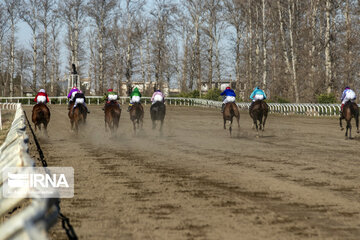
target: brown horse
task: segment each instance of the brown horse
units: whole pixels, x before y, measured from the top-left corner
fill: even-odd
[[[105,118],[105,131],[107,131],[107,126],[111,131],[111,133],[115,134],[118,128],[121,113],[121,109],[117,101],[110,101],[110,102],[105,104],[104,110]]]
[[[224,129],[226,129],[226,121],[230,121],[229,132],[230,130],[230,137],[232,133],[232,127],[233,117],[235,117],[237,121],[238,129],[239,131],[240,129],[239,121],[240,117],[240,114],[237,105],[233,102],[229,102],[228,104],[227,102],[224,108],[223,115],[224,125]]]
[[[82,104],[77,104],[77,105],[74,109],[74,103],[71,103],[70,106],[68,115],[70,119],[71,126],[71,130],[74,130],[74,125],[76,134],[78,133],[79,127],[80,125],[84,125],[86,122],[87,115],[87,111],[86,107]]]
[[[356,118],[355,119],[357,129],[357,133],[359,133],[359,109],[356,103],[353,103],[349,101],[344,105],[342,113],[339,119],[340,121],[340,126],[341,130],[345,130],[344,129],[342,125],[342,119],[345,119],[347,123],[345,137],[345,139],[352,139],[351,134],[351,128],[352,130],[351,121],[352,117]],[[349,138],[348,135],[348,130],[350,130],[349,133]]]
[[[46,104],[42,103],[37,103],[39,104],[34,105],[32,112],[32,122],[34,123],[36,132],[38,126],[40,131],[41,131],[41,124],[45,125],[44,126],[44,131],[46,136],[48,136],[47,133],[47,126],[50,120],[50,111]]]
[[[266,121],[269,109],[267,104],[265,101],[261,100],[256,100],[252,105],[249,110],[249,113],[252,119],[253,119],[253,123],[256,127],[257,135],[257,137],[259,133],[258,131],[259,129],[263,131],[264,131]],[[259,122],[259,127],[258,124],[258,120]]]
[[[130,119],[133,123],[134,134],[135,133],[136,135],[136,122],[138,126],[138,128],[142,129],[143,125],[143,123],[144,111],[142,106],[141,103],[134,103],[129,113],[130,113]]]

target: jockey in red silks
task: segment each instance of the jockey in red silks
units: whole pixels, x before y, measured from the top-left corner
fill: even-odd
[[[36,96],[34,100],[37,104],[39,103],[43,103],[45,104],[49,102],[48,94],[46,93],[44,89],[40,89]]]

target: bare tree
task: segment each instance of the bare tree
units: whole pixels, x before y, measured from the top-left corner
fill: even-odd
[[[47,83],[48,61],[48,40],[49,36],[48,32],[48,28],[51,23],[52,19],[53,21],[52,15],[53,9],[54,11],[55,4],[54,0],[40,0],[40,8],[39,19],[42,26],[42,54],[41,75],[41,84],[42,88],[46,88],[47,87]]]
[[[193,42],[192,56],[191,73],[192,74],[196,75],[197,90],[201,93],[202,79],[201,56],[200,57],[201,52],[200,43],[201,33],[200,31],[203,20],[204,5],[204,1],[198,0],[185,0],[185,5],[191,17],[191,19],[193,26],[194,41]]]
[[[24,78],[27,70],[30,66],[31,58],[31,52],[28,50],[24,48],[22,48],[16,51],[16,60],[17,70],[17,74],[20,78],[20,96],[22,97],[23,95],[25,83]]]
[[[69,61],[69,69],[71,69],[72,64],[75,64],[78,73],[82,72],[81,71],[81,63],[82,57],[80,56],[81,52],[80,36],[82,36],[86,14],[85,13],[85,0],[65,0],[60,2],[60,7],[61,15],[64,21],[67,26],[67,32],[68,30],[67,37],[68,35],[67,46],[70,52]]]
[[[325,10],[326,18],[325,42],[325,83],[328,95],[332,92],[333,88],[332,77],[332,70],[331,49],[331,26],[332,22],[331,19],[332,5],[331,0],[326,0]]]
[[[114,8],[116,5],[116,0],[106,0],[102,1],[92,0],[87,3],[86,8],[89,16],[93,21],[95,23],[97,36],[98,51],[99,71],[99,92],[102,93],[104,92],[104,84],[106,68],[105,65],[106,65],[105,61],[106,47],[105,49],[107,31],[111,21]]]
[[[55,20],[60,16],[57,14],[53,14],[53,19],[50,24],[50,38],[51,44],[50,42],[51,48],[51,62],[50,83],[50,91],[51,95],[55,95],[55,90],[54,86],[57,85],[57,81],[59,78],[59,64],[60,66],[59,58],[60,52],[59,54],[60,49],[59,44],[59,40],[60,22]]]
[[[37,54],[38,48],[37,43],[37,39],[39,20],[39,10],[40,6],[39,4],[39,0],[23,0],[21,6],[20,15],[22,20],[28,24],[32,31],[32,63],[33,61],[32,68],[32,81],[31,88],[34,92],[35,93],[37,89],[37,70],[38,52]]]
[[[155,8],[151,13],[154,17],[156,36],[153,41],[154,56],[155,68],[155,78],[157,86],[160,90],[163,90],[164,78],[165,78],[164,74],[169,70],[168,58],[169,52],[167,40],[169,37],[171,29],[171,16],[176,10],[174,5],[170,1],[166,0],[156,0],[155,4]]]
[[[239,1],[229,0],[224,1],[224,2],[226,9],[227,10],[225,14],[227,22],[232,26],[234,27],[236,32],[235,51],[235,64],[236,84],[236,88],[239,92],[240,88],[241,78],[240,79],[241,59],[241,40],[245,23],[244,15],[246,14],[245,6],[243,2]]]
[[[19,9],[20,1],[18,0],[4,0],[5,2],[6,11],[7,11],[10,23],[11,28],[10,45],[10,85],[9,89],[10,97],[12,97],[13,96],[14,88],[13,82],[15,70],[15,38],[16,24],[19,18]]]
[[[1,86],[1,95],[4,96],[5,96],[5,70],[4,49],[4,41],[7,33],[9,29],[9,19],[7,16],[7,12],[5,6],[6,5],[2,2],[0,2],[0,74],[1,82],[0,80]]]

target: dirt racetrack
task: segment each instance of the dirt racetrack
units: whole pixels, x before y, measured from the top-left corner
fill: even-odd
[[[360,136],[353,130],[354,140],[344,140],[344,132],[340,131],[337,118],[316,118],[293,116],[269,115],[263,138],[256,138],[248,114],[241,111],[240,123],[242,129],[230,139],[228,131],[222,130],[222,117],[218,109],[192,107],[168,106],[163,137],[151,129],[149,106],[145,108],[144,130],[134,138],[130,120],[125,106],[122,113],[117,139],[110,139],[109,133],[105,133],[102,106],[91,106],[87,125],[78,138],[70,130],[66,107],[50,105],[51,117],[48,140],[40,137],[40,142],[49,166],[73,166],[75,173],[75,198],[61,200],[62,212],[68,217],[80,239],[266,239],[360,239]],[[51,239],[67,239],[59,221],[50,234]],[[32,156],[38,156],[32,144],[31,151]],[[24,107],[30,117],[31,107]]]

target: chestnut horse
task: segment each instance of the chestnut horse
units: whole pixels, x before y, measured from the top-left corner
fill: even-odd
[[[107,131],[107,126],[111,131],[111,133],[115,134],[118,128],[121,113],[121,109],[118,102],[116,101],[110,101],[110,102],[105,104],[104,110],[105,118],[105,131]]]
[[[166,107],[164,103],[159,101],[156,101],[150,108],[150,113],[152,121],[152,129],[155,129],[156,127],[156,122],[158,119],[161,123],[160,128],[160,132],[162,132],[162,129],[165,116],[166,112]]]
[[[357,104],[349,101],[344,105],[342,113],[339,119],[340,121],[340,126],[341,130],[345,130],[344,129],[342,125],[342,119],[345,119],[347,123],[345,137],[345,139],[352,139],[351,134],[351,128],[352,130],[351,122],[352,116],[353,118],[354,116],[357,129],[357,133],[359,133],[359,109]],[[348,135],[348,129],[349,131],[349,138]]]
[[[48,136],[47,133],[47,126],[50,120],[50,111],[46,104],[42,103],[37,103],[39,104],[34,105],[32,112],[32,122],[34,123],[36,132],[38,126],[40,131],[41,131],[41,124],[45,125],[44,126],[45,135]]]
[[[239,121],[240,117],[240,114],[237,106],[236,103],[232,102],[229,102],[228,104],[227,102],[224,108],[223,115],[224,125],[224,129],[226,129],[226,121],[230,121],[229,132],[230,130],[230,137],[232,133],[232,127],[233,117],[235,117],[237,121],[238,129],[239,131],[240,129]]]
[[[136,122],[138,127],[138,128],[142,129],[143,125],[143,123],[144,111],[142,106],[141,103],[134,103],[129,113],[130,113],[130,119],[133,123],[134,134],[135,133],[136,135]]]
[[[71,103],[68,114],[70,120],[71,126],[71,130],[74,130],[74,126],[75,128],[76,135],[78,132],[80,124],[81,125],[85,124],[86,122],[87,115],[87,111],[86,107],[82,104],[77,104],[77,105],[74,109],[74,103]]]
[[[257,137],[258,135],[258,131],[259,129],[263,131],[264,131],[266,121],[269,109],[267,104],[265,101],[261,100],[256,100],[258,101],[255,101],[249,110],[249,114],[253,120],[253,124],[256,126],[257,133]],[[258,126],[258,122],[259,120],[259,124]]]

